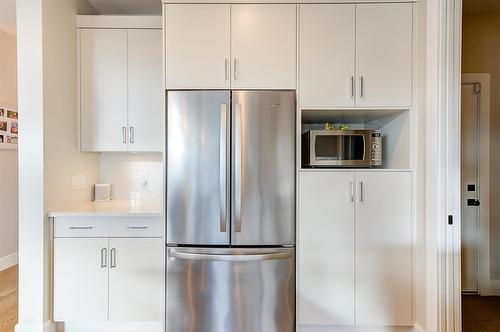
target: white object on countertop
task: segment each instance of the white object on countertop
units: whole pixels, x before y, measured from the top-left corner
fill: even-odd
[[[94,197],[95,201],[107,201],[111,200],[111,186],[108,182],[103,184],[95,184],[94,193]]]

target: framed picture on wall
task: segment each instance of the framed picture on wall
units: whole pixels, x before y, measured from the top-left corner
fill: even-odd
[[[5,105],[0,104],[0,149],[18,149],[18,137],[19,133],[18,122],[18,113],[17,108],[11,106]]]

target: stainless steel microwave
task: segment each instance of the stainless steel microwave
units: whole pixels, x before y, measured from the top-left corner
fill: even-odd
[[[302,158],[304,167],[370,167],[382,165],[382,138],[380,130],[310,130],[302,135]]]

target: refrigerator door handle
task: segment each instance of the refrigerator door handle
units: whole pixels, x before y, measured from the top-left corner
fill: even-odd
[[[292,257],[292,253],[291,251],[275,253],[244,254],[237,254],[233,255],[219,254],[193,253],[180,251],[179,249],[170,249],[170,257],[179,259],[188,260],[211,261],[219,261],[240,262],[261,261],[266,260],[287,259]]]
[[[227,232],[227,205],[227,194],[226,190],[227,178],[227,167],[226,169],[227,161],[227,104],[221,104],[220,111],[220,198],[220,232]]]
[[[235,107],[235,143],[234,176],[234,204],[235,232],[241,232],[241,199],[242,165],[242,111],[243,113],[242,105],[236,102]]]

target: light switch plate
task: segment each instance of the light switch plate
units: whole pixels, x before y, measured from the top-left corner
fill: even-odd
[[[72,176],[72,190],[80,190],[84,189],[85,185],[85,176],[83,175],[76,175]]]

